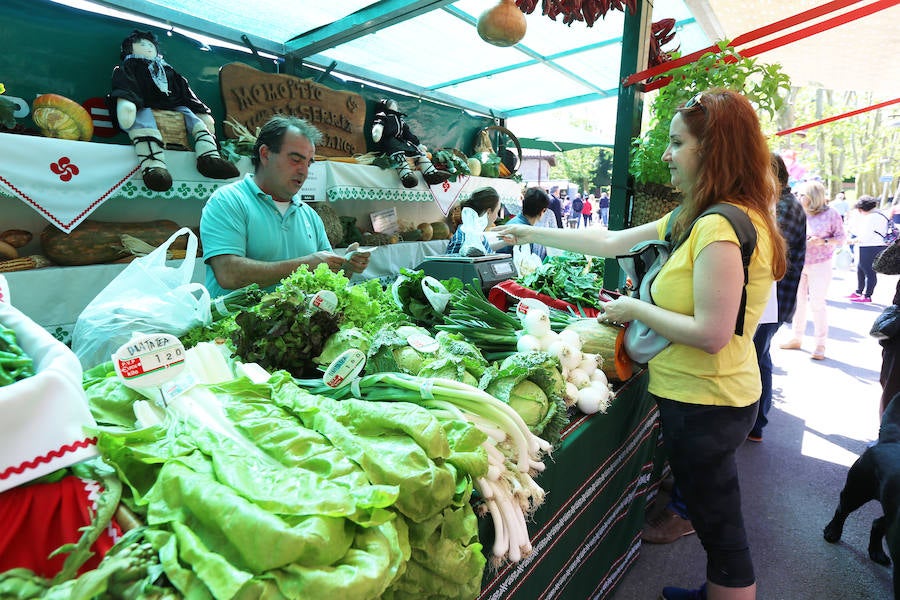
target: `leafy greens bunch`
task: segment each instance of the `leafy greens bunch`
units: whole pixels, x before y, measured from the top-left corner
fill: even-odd
[[[603,288],[604,276],[604,260],[575,253],[567,252],[560,255],[549,257],[536,271],[516,280],[520,285],[555,299],[563,300],[579,306],[588,306],[596,308],[600,307],[599,292]]]
[[[242,311],[235,317],[236,330],[231,337],[235,352],[244,362],[254,362],[269,370],[285,370],[297,377],[312,376],[318,371],[313,359],[321,354],[327,339],[339,329],[339,313],[332,313],[310,308],[308,298],[303,294],[298,294],[282,286],[264,297],[259,304],[248,310]]]
[[[396,302],[401,306],[404,314],[409,315],[415,324],[425,327],[430,327],[443,322],[443,314],[435,310],[428,299],[422,287],[423,281],[426,277],[424,271],[418,271],[401,268],[399,280],[395,285],[394,293]],[[441,282],[451,294],[463,287],[462,282],[455,277]]]

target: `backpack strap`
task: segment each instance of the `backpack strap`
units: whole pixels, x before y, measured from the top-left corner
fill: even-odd
[[[712,206],[698,216],[690,225],[680,240],[672,247],[672,252],[687,240],[693,227],[701,217],[711,214],[719,214],[728,220],[736,234],[741,250],[744,279],[744,284],[735,329],[736,335],[744,335],[744,324],[747,295],[746,287],[749,280],[748,269],[752,255],[757,243],[757,232],[750,219],[743,209],[731,204],[720,203]],[[666,239],[669,240],[672,222],[677,213],[673,211],[666,229]]]

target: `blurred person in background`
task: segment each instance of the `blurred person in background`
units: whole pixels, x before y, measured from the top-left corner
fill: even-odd
[[[582,209],[581,213],[583,218],[584,226],[587,227],[588,225],[593,223],[593,219],[594,203],[593,205],[594,198],[594,194],[589,194],[584,200]]]
[[[768,423],[768,416],[772,402],[772,363],[770,349],[771,341],[782,324],[790,322],[795,313],[798,287],[805,260],[806,246],[806,217],[802,206],[792,192],[789,183],[788,171],[780,154],[772,153],[773,167],[781,187],[780,195],[776,204],[776,221],[787,246],[787,269],[784,276],[773,289],[773,294],[754,335],[754,341],[760,373],[762,388],[756,422],[747,439],[753,442],[761,442],[763,438],[763,429]]]
[[[879,203],[873,196],[866,195],[861,196],[854,209],[859,213],[853,218],[848,226],[848,230],[856,239],[856,245],[858,249],[857,274],[857,284],[856,291],[849,295],[849,299],[855,303],[872,303],[871,297],[877,282],[877,277],[872,265],[875,258],[887,245],[885,240],[891,229],[891,220],[877,209]]]
[[[563,227],[562,205],[562,200],[561,200],[558,186],[554,186],[550,188],[549,201],[549,212],[551,212],[556,222],[556,227],[561,228]]]
[[[832,261],[834,253],[844,242],[845,236],[842,219],[839,213],[826,202],[825,189],[822,183],[817,181],[810,181],[800,184],[798,196],[806,214],[807,235],[805,259],[797,294],[797,306],[793,321],[793,338],[779,346],[783,349],[793,350],[801,349],[807,323],[805,319],[808,305],[813,317],[815,348],[811,356],[812,360],[824,360],[828,328],[826,297],[832,277]]]
[[[610,207],[610,197],[606,191],[602,191],[598,200],[598,214],[600,221],[604,227],[608,226],[609,213]]]

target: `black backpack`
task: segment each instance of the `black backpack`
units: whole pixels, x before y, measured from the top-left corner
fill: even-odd
[[[580,213],[583,207],[583,202],[581,198],[577,197],[572,201],[571,208],[573,213]]]

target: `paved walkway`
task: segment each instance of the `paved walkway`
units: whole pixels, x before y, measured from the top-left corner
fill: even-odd
[[[870,561],[866,552],[871,521],[882,514],[879,503],[870,502],[848,518],[842,541],[834,546],[824,541],[821,531],[832,515],[849,466],[877,436],[879,416],[881,348],[868,334],[872,321],[883,308],[891,303],[898,276],[880,276],[871,305],[852,304],[845,297],[855,289],[856,271],[835,270],[828,297],[830,328],[825,361],[810,360],[813,345],[810,321],[803,350],[780,350],[777,345],[792,337],[788,327],[783,327],[773,340],[774,402],[762,444],[745,443],[738,453],[744,509],[758,580],[759,600],[885,600],[892,597],[891,570]],[[705,579],[705,555],[695,534],[668,545],[646,545],[610,600],[654,600],[664,585],[695,587]]]

